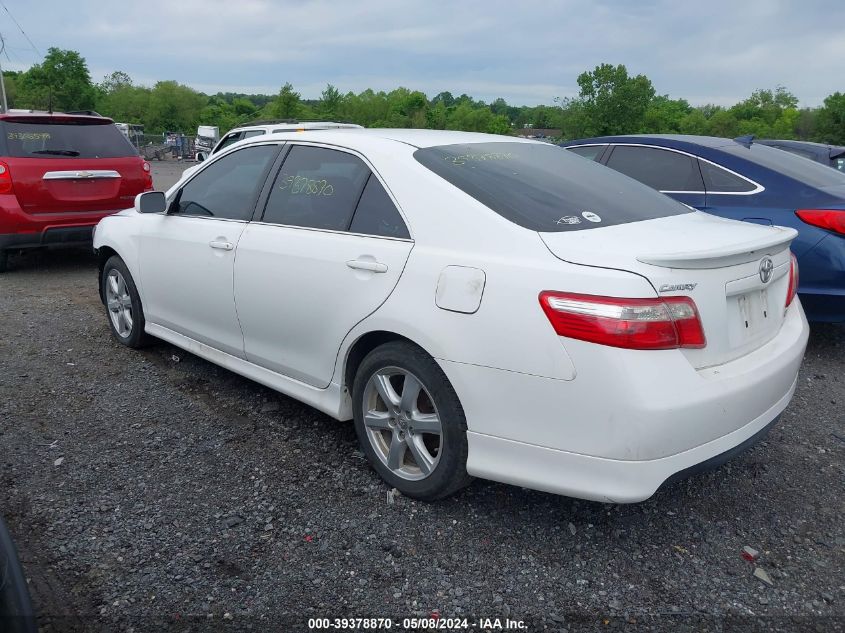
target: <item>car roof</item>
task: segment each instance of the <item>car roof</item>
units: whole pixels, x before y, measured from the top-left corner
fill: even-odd
[[[348,144],[356,139],[365,140],[377,140],[397,142],[417,148],[421,148],[445,145],[502,142],[544,144],[539,141],[509,136],[470,132],[420,129],[360,128],[341,128],[316,131],[307,130],[275,133],[268,136],[254,137],[247,141],[264,141],[275,138],[289,140],[310,140]]]
[[[99,115],[38,111],[33,110],[11,109],[11,110],[0,114],[0,121],[38,123],[46,120],[57,121],[85,121],[94,122],[113,123],[113,119]]]
[[[568,141],[561,145],[569,146],[589,144],[620,143],[624,142],[631,143],[655,143],[661,145],[667,145],[675,147],[689,146],[722,147],[741,143],[734,139],[718,137],[695,135],[669,134],[637,134],[633,135],[622,135],[598,137]]]

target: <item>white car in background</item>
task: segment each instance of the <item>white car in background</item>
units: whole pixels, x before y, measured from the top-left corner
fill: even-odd
[[[276,120],[267,122],[260,121],[232,129],[217,142],[209,153],[203,152],[197,152],[196,158],[199,164],[229,146],[246,139],[273,133],[292,132],[303,132],[307,130],[348,129],[363,129],[363,127],[357,124],[323,121]],[[179,184],[198,169],[200,165],[194,165],[183,171]]]
[[[696,212],[623,175],[542,142],[463,132],[371,129],[269,134],[227,147],[166,195],[155,191],[138,196],[134,208],[101,220],[94,237],[101,264],[100,289],[113,335],[120,343],[136,348],[155,336],[308,404],[340,420],[353,420],[364,453],[386,482],[413,498],[434,499],[453,493],[475,476],[566,495],[611,502],[636,502],[650,497],[665,480],[737,452],[764,434],[792,398],[809,330],[796,294],[797,270],[789,249],[795,230],[731,221]]]

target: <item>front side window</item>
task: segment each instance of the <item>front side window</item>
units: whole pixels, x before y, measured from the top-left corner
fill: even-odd
[[[700,167],[704,180],[707,193],[741,193],[754,191],[757,188],[755,184],[707,161],[701,160]]]
[[[566,147],[566,149],[578,155],[591,160],[597,160],[604,150],[607,145],[587,145],[585,146],[572,146]]]
[[[345,152],[318,147],[294,145],[286,158],[276,178],[263,215],[263,222],[285,225],[344,231],[348,229],[357,205],[371,172],[359,158]]]
[[[667,150],[649,147],[619,145],[615,147],[606,165],[659,191],[680,192],[702,192],[704,188],[696,157]]]
[[[536,231],[549,232],[578,231],[689,213],[691,209],[647,187],[593,161],[584,160],[561,147],[547,144],[512,141],[434,146],[416,150],[413,155],[419,163],[501,216],[522,227]]]
[[[279,145],[272,144],[244,148],[233,152],[210,163],[185,185],[178,193],[171,206],[169,213],[173,214],[235,220],[247,220],[251,218],[261,185],[265,182],[267,173],[279,150]]]

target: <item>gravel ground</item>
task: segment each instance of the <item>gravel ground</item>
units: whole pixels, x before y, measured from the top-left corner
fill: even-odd
[[[399,630],[402,616],[494,617],[524,620],[528,631],[607,630],[842,630],[845,613],[845,522],[842,515],[845,474],[845,327],[817,327],[812,334],[796,397],[766,441],[715,472],[680,482],[638,505],[603,505],[479,481],[453,498],[431,505],[391,495],[357,450],[354,428],[162,342],[138,353],[112,341],[96,291],[96,262],[89,252],[58,251],[15,259],[15,269],[0,279],[0,507],[21,549],[43,631],[203,630],[305,631],[308,617],[393,617]],[[740,557],[744,545],[760,550],[756,565]],[[771,585],[754,576],[756,568],[764,570]]]

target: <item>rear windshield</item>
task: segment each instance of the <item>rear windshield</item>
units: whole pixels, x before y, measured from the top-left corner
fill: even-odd
[[[544,232],[572,231],[620,224],[688,213],[691,209],[622,174],[576,155],[558,146],[541,143],[492,142],[486,143],[450,145],[419,149],[413,154],[418,162],[502,216],[524,228]]]
[[[736,146],[720,147],[719,150],[740,157],[812,187],[825,187],[845,185],[845,175],[825,165],[792,153],[753,142],[749,148],[736,143]]]
[[[113,158],[134,156],[139,155],[137,151],[123,134],[112,124],[81,122],[48,122],[28,123],[4,121],[2,125],[2,138],[4,142],[7,156],[29,158]]]

